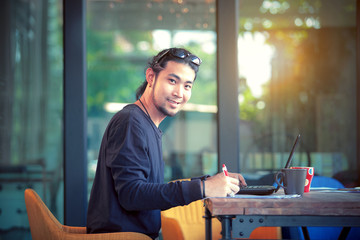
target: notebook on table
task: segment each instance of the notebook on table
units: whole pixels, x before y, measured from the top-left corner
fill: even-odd
[[[236,194],[243,194],[262,195],[268,195],[278,191],[280,187],[276,187],[271,185],[252,185],[254,186],[241,187],[239,192]],[[289,155],[288,159],[286,163],[285,168],[289,168],[291,163],[292,158],[297,145],[300,138],[300,133],[295,140],[291,151]]]

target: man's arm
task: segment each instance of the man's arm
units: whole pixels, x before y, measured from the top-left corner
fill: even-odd
[[[161,209],[166,209],[180,205],[185,205],[191,202],[202,198],[201,189],[201,179],[195,179],[191,181],[164,183],[161,170],[164,163],[158,149],[150,148],[141,122],[134,118],[127,122],[123,121],[117,126],[113,128],[114,134],[112,134],[107,147],[107,167],[111,169],[112,176],[117,197],[119,202],[122,207],[129,211],[135,211]],[[156,175],[153,171],[159,171]],[[148,158],[151,154],[152,159]]]

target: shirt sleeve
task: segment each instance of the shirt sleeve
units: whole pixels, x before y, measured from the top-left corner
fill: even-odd
[[[151,163],[148,154],[149,150],[146,142],[146,138],[140,122],[134,120],[124,124],[119,124],[113,127],[109,135],[108,144],[106,155],[106,164],[111,170],[115,188],[119,203],[124,208],[129,211],[135,211],[159,209],[164,210],[176,206],[189,204],[191,202],[202,198],[201,191],[201,179],[195,179],[190,181],[163,183],[156,183],[151,181],[150,177]]]

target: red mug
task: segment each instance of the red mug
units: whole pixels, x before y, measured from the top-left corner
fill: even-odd
[[[305,181],[304,192],[309,192],[310,190],[311,183],[314,175],[314,168],[312,167],[291,167],[289,168],[296,169],[307,169],[306,179]]]

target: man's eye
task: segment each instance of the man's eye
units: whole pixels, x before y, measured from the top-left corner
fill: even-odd
[[[191,89],[192,87],[192,85],[186,85],[185,88],[187,89]]]
[[[174,84],[175,83],[177,82],[173,79],[169,79],[169,82]]]

